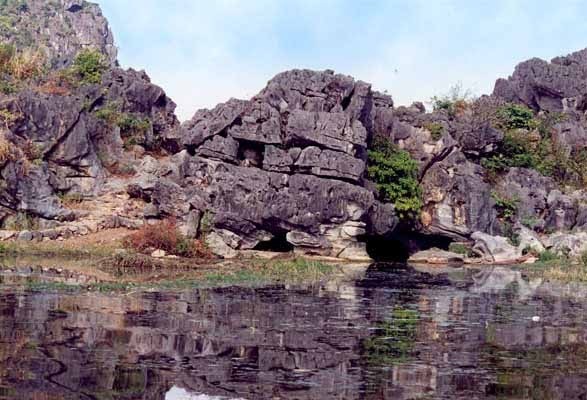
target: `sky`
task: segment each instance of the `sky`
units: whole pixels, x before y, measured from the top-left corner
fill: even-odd
[[[177,104],[177,115],[182,120],[190,119],[199,108],[210,108],[233,97],[247,99],[259,92],[275,74],[292,68],[329,69],[371,83],[374,89],[391,93],[396,105],[408,105],[415,101],[428,101],[432,96],[447,93],[450,87],[458,83],[478,95],[491,92],[496,78],[509,76],[518,62],[534,57],[549,59],[587,47],[587,0],[340,0],[94,0],[100,4],[111,25],[119,51],[119,61],[124,68],[146,69],[153,82],[161,86]]]

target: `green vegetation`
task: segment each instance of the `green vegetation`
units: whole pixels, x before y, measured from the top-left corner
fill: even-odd
[[[383,200],[393,203],[400,218],[408,220],[417,218],[422,207],[421,190],[418,179],[418,165],[408,152],[398,148],[387,138],[376,136],[368,153],[368,176],[376,185],[380,195]]]
[[[237,286],[247,286],[251,287],[262,286],[269,284],[315,284],[333,278],[340,268],[316,261],[295,259],[279,261],[251,261],[244,265],[235,267],[230,270],[204,271],[200,273],[192,268],[193,276],[186,278],[141,282],[124,281],[118,282],[103,282],[91,284],[69,284],[61,282],[32,280],[27,282],[27,289],[37,291],[60,291],[75,292],[85,290],[103,292],[124,291],[154,288],[168,290],[181,290],[199,288]],[[150,267],[163,268],[158,271],[164,270],[169,267],[161,261],[154,260]],[[128,271],[121,269],[118,277],[129,276]],[[152,271],[149,267],[135,273],[143,273]],[[101,258],[100,263],[113,262]]]
[[[81,50],[74,60],[71,70],[73,73],[79,77],[81,83],[86,85],[93,84],[99,84],[102,80],[102,74],[107,70],[108,66],[103,55],[99,51],[90,49]]]
[[[19,51],[11,44],[4,43],[0,43],[0,77],[3,77],[3,81],[11,79],[18,83],[24,82],[39,76],[45,71],[45,58],[43,54],[40,50],[26,49]],[[9,86],[6,82],[3,87]]]
[[[498,127],[505,130],[518,129],[530,129],[534,128],[534,112],[524,105],[509,103],[498,109],[496,114]]]
[[[445,130],[443,125],[441,123],[435,122],[431,122],[433,123],[428,123],[423,126],[425,129],[429,131],[433,140],[436,141],[440,140]]]
[[[552,132],[555,125],[565,119],[564,114],[556,113],[548,113],[537,115],[531,110],[525,106],[517,104],[504,104],[497,109],[492,119],[495,127],[504,131],[504,140],[499,150],[492,155],[481,160],[481,164],[488,170],[489,177],[494,181],[510,168],[515,167],[534,169],[544,176],[552,177],[561,184],[579,187],[587,186],[587,149],[574,149],[566,151],[556,144],[552,137]]]
[[[3,223],[3,229],[11,230],[15,231],[30,230],[34,230],[38,229],[39,222],[38,218],[25,212],[20,212],[12,216],[10,216],[5,219]]]
[[[436,96],[432,97],[431,101],[434,111],[446,111],[451,118],[464,112],[469,106],[474,99],[471,91],[463,89],[462,84],[458,83],[450,88],[448,93],[440,96]]]
[[[5,135],[0,135],[0,165],[4,165],[7,162],[16,159],[18,156],[18,151],[16,147],[13,143],[9,142],[4,136]]]
[[[465,243],[453,242],[449,244],[449,246],[448,250],[451,252],[464,255],[469,255],[471,252],[471,247],[467,244]]]
[[[152,124],[150,120],[146,118],[141,118],[129,113],[125,113],[120,110],[121,106],[115,102],[110,102],[94,112],[95,116],[112,126],[118,126],[123,140],[126,147],[134,145],[141,145],[147,148],[157,148],[158,144],[149,142],[149,134],[152,128]]]
[[[505,197],[494,191],[491,194],[491,195],[495,202],[495,207],[498,212],[498,217],[504,220],[510,221],[514,220],[517,214],[517,204],[519,200],[515,198],[509,198]]]
[[[7,129],[18,120],[21,116],[19,113],[17,113],[10,111],[6,109],[0,109],[0,124],[7,128]]]

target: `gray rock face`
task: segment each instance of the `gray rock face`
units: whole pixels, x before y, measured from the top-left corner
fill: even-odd
[[[497,215],[491,195],[491,187],[485,180],[483,169],[465,158],[461,152],[456,151],[442,161],[434,164],[427,172],[422,180],[424,204],[423,223],[424,229],[429,232],[458,239],[467,238],[475,231],[494,232],[496,228],[496,221]]]
[[[27,0],[26,3],[14,2],[8,2],[0,7],[0,15],[7,18],[11,28],[0,30],[0,40],[13,43],[20,48],[40,46],[50,61],[54,69],[69,65],[76,55],[82,48],[89,47],[95,48],[105,55],[109,64],[114,67],[117,63],[117,50],[111,30],[98,5],[84,0],[60,0],[56,1],[36,0]]]
[[[174,112],[175,105],[165,95],[162,89],[152,84],[144,72],[126,71],[116,68],[105,72],[102,85],[82,86],[68,94],[45,94],[30,88],[10,96],[0,95],[0,108],[19,116],[3,134],[15,154],[0,169],[5,184],[0,190],[0,204],[10,213],[22,212],[46,219],[68,219],[73,217],[72,212],[63,208],[58,196],[63,194],[96,196],[112,176],[112,172],[124,164],[130,166],[135,163],[134,156],[127,151],[118,126],[109,123],[98,117],[99,111],[113,104],[121,105],[116,113],[148,122],[148,128],[144,133],[144,144],[147,148],[161,140],[164,132],[175,129],[178,124]]]
[[[388,97],[371,92],[369,85],[329,71],[321,72],[294,70],[279,75],[270,81],[265,89],[249,101],[231,100],[210,110],[200,110],[177,131],[169,130],[163,141],[177,153],[171,160],[176,172],[163,179],[156,175],[143,174],[128,188],[137,196],[150,199],[159,208],[181,217],[190,209],[180,210],[173,206],[182,197],[191,209],[213,214],[213,245],[226,254],[230,254],[218,241],[226,240],[225,244],[234,249],[252,249],[259,243],[275,237],[282,237],[300,251],[355,258],[366,258],[365,246],[357,240],[369,230],[388,234],[397,223],[392,206],[380,204],[372,191],[362,186],[366,164],[367,143],[376,125],[387,126],[392,103]],[[178,195],[170,195],[165,191],[173,186]],[[162,191],[152,190],[152,184],[155,180]]]
[[[380,202],[373,183],[366,178],[368,148],[376,134],[388,138],[417,161],[424,206],[420,218],[413,226],[422,233],[462,240],[477,238],[479,251],[497,263],[511,252],[488,235],[507,235],[515,227],[524,244],[540,246],[539,232],[575,233],[587,229],[587,193],[583,190],[571,191],[535,171],[512,167],[494,183],[480,160],[493,155],[504,143],[504,133],[495,127],[495,111],[506,102],[523,103],[538,112],[561,112],[565,116],[552,127],[552,140],[567,154],[587,147],[587,49],[549,62],[535,59],[520,64],[509,79],[497,81],[493,95],[484,96],[458,112],[441,109],[428,113],[421,103],[395,108],[390,96],[373,91],[367,83],[330,71],[291,70],[276,75],[261,92],[249,100],[232,99],[209,110],[198,110],[192,119],[180,125],[174,114],[175,104],[143,72],[116,68],[116,51],[110,30],[97,5],[80,0],[29,1],[23,6],[11,1],[0,7],[0,14],[7,17],[15,29],[0,32],[0,39],[25,47],[38,42],[56,69],[69,65],[79,50],[88,46],[102,51],[110,65],[100,84],[75,87],[63,93],[50,93],[32,83],[10,95],[0,94],[0,109],[16,117],[0,126],[0,140],[12,151],[0,164],[0,223],[22,212],[40,218],[46,228],[81,215],[65,208],[59,198],[71,194],[96,199],[107,189],[115,192],[125,188],[130,196],[137,199],[145,218],[177,218],[183,231],[191,237],[206,229],[210,245],[228,258],[267,242],[293,246],[296,252],[365,260],[365,237],[391,235],[399,224],[392,204]],[[516,210],[505,218],[495,200],[496,194],[515,202]],[[119,215],[129,223],[113,225],[132,226],[136,220]]]
[[[536,58],[524,62],[519,64],[510,78],[497,80],[493,94],[511,102],[521,102],[536,110],[557,111],[563,111],[567,99],[572,99],[575,106],[579,108],[583,107],[582,99],[587,91],[587,48],[564,57],[558,57],[549,62]]]
[[[480,232],[476,232],[471,235],[471,238],[476,242],[473,247],[473,251],[480,255],[485,261],[492,263],[516,263],[520,260],[522,255],[521,250],[515,247],[508,242],[507,238],[498,236],[493,236]]]

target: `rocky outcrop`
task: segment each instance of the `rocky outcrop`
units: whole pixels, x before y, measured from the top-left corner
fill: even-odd
[[[3,26],[0,30],[0,41],[12,43],[19,48],[39,47],[44,52],[53,68],[59,68],[69,65],[79,51],[83,48],[90,47],[98,50],[105,55],[109,64],[114,67],[117,63],[117,50],[111,30],[98,5],[84,0],[60,0],[54,1],[36,0],[25,1],[6,1],[0,4],[0,14],[3,18]]]
[[[149,199],[163,215],[186,215],[193,210],[212,215],[212,231],[208,236],[210,245],[226,255],[236,255],[232,250],[247,250],[277,238],[290,243],[298,252],[361,259],[368,258],[364,244],[357,239],[373,230],[381,234],[392,232],[397,222],[392,206],[380,204],[374,192],[363,185],[368,139],[375,133],[374,128],[392,107],[391,99],[372,92],[369,85],[329,71],[321,72],[295,70],[275,76],[261,93],[249,101],[232,100],[211,110],[201,110],[177,131],[170,131],[164,141],[168,149],[178,151],[169,161],[174,172],[163,177],[156,172],[142,174],[128,187],[133,195]],[[179,198],[183,203],[183,209],[176,208]]]
[[[55,219],[74,217],[63,208],[59,196],[74,196],[90,197],[99,195],[109,180],[118,173],[124,173],[123,168],[132,170],[137,163],[136,156],[127,146],[122,136],[121,127],[102,118],[99,112],[116,104],[118,108],[108,111],[115,115],[149,122],[142,136],[142,143],[147,149],[150,144],[161,140],[165,131],[172,129],[178,124],[174,114],[175,105],[165,95],[162,89],[152,84],[144,73],[131,70],[112,69],[105,74],[101,85],[83,86],[68,95],[46,94],[32,88],[23,90],[14,95],[0,96],[0,108],[19,116],[3,135],[13,153],[5,162],[1,172],[4,182],[4,187],[0,199],[0,206],[12,212],[24,212],[46,219]]]
[[[544,238],[552,234],[579,234],[587,229],[587,193],[582,189],[571,190],[559,181],[533,169],[517,167],[490,170],[486,162],[506,147],[507,129],[496,120],[500,108],[509,103],[527,105],[539,116],[552,119],[550,126],[520,128],[532,141],[547,137],[556,152],[570,156],[587,148],[587,49],[549,62],[533,59],[520,64],[509,79],[499,79],[492,94],[467,103],[450,105],[427,112],[422,103],[396,107],[390,96],[373,91],[369,84],[332,71],[291,70],[276,75],[257,95],[248,100],[231,99],[210,110],[198,110],[192,119],[180,125],[174,114],[175,104],[142,72],[117,68],[116,51],[110,30],[97,5],[85,1],[65,0],[49,3],[35,0],[24,3],[9,2],[1,6],[13,28],[0,32],[0,39],[22,46],[40,43],[54,71],[69,65],[80,49],[90,47],[104,53],[108,66],[99,83],[52,87],[47,77],[38,77],[0,96],[0,151],[0,221],[10,232],[26,228],[34,237],[52,237],[37,232],[80,225],[83,232],[113,225],[138,226],[148,220],[173,217],[179,221],[183,232],[190,236],[206,236],[210,246],[225,257],[237,256],[240,251],[271,247],[291,249],[300,254],[317,254],[352,259],[367,259],[366,242],[371,238],[396,239],[407,231],[421,238],[423,244],[436,241],[483,242],[476,247],[482,255],[496,263],[494,247],[521,240],[527,248],[560,247]],[[398,221],[392,202],[387,202],[368,178],[369,150],[375,136],[385,137],[416,161],[423,206],[412,222]],[[89,222],[88,212],[67,206],[68,196],[96,204]],[[13,223],[21,214],[41,220],[34,229]],[[581,163],[572,166],[555,166],[576,175]],[[111,217],[104,210],[115,211]]]

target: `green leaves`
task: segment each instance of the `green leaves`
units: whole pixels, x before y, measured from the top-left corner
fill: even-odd
[[[72,66],[72,70],[78,75],[82,84],[99,84],[102,80],[102,75],[108,67],[102,54],[98,51],[89,49],[84,49],[76,57]]]
[[[396,211],[401,219],[413,219],[417,217],[422,207],[421,190],[417,177],[418,173],[418,165],[416,161],[412,159],[409,153],[394,146],[388,139],[381,137],[375,137],[372,148],[368,153],[368,176],[376,185],[382,200],[390,202],[395,205]]]

